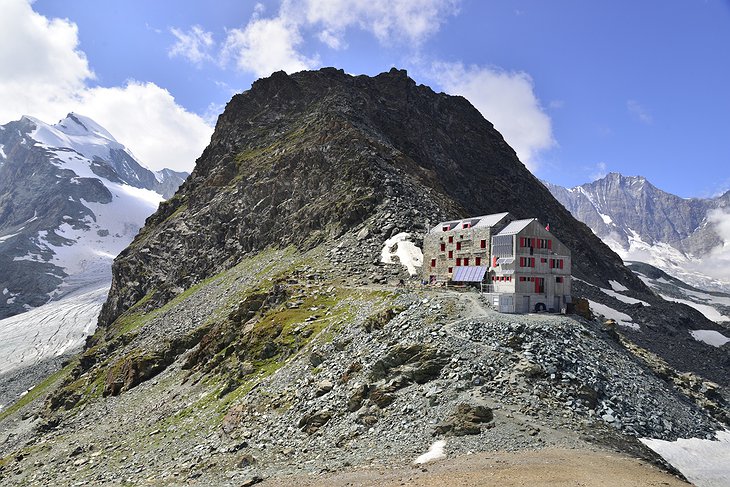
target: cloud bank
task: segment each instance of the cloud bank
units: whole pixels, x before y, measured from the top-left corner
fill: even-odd
[[[35,12],[29,0],[3,0],[3,13],[0,17],[0,124],[19,119],[23,115],[30,115],[50,123],[62,118],[71,111],[91,117],[107,129],[146,165],[153,169],[169,168],[190,171],[209,139],[212,129],[202,118],[178,105],[169,92],[153,83],[130,81],[123,86],[111,87],[96,87],[91,84],[95,77],[86,56],[79,46],[77,25],[65,19],[49,19]]]

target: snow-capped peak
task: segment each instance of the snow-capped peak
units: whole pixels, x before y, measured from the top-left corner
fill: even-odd
[[[92,134],[105,139],[115,142],[117,142],[115,138],[103,127],[90,118],[71,112],[63,119],[58,122],[53,127],[62,132],[68,135],[85,135]]]
[[[105,160],[109,159],[112,150],[124,151],[134,158],[130,151],[116,140],[108,131],[90,118],[73,113],[69,113],[66,118],[54,125],[50,125],[34,117],[24,116],[23,119],[31,122],[36,128],[28,135],[39,145],[49,148],[58,148],[71,149],[92,161],[96,156]]]

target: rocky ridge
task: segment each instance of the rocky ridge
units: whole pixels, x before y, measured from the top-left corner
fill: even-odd
[[[576,276],[598,283],[613,278],[643,290],[643,284],[622,266],[620,259],[599,241],[586,226],[576,221],[520,162],[498,132],[465,99],[436,93],[395,69],[374,77],[347,75],[334,67],[290,75],[280,72],[255,82],[250,90],[234,96],[218,119],[214,135],[180,192],[148,221],[145,230],[115,262],[112,289],[101,316],[101,324],[108,325],[129,307],[150,294],[149,306],[161,306],[174,295],[172,288],[185,288],[238,262],[243,255],[271,246],[294,244],[304,250],[340,235],[370,218],[370,230],[387,228],[416,233],[448,217],[493,213],[506,210],[519,217],[536,217],[550,224],[556,236],[573,249]]]

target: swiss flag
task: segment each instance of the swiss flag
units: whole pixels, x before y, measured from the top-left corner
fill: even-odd
[[[549,223],[548,223],[545,228],[547,230],[545,231],[550,231],[550,227]]]

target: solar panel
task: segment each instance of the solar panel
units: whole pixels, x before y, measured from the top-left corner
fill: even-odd
[[[488,268],[485,266],[460,266],[454,267],[454,271],[452,279],[455,282],[481,282]]]

